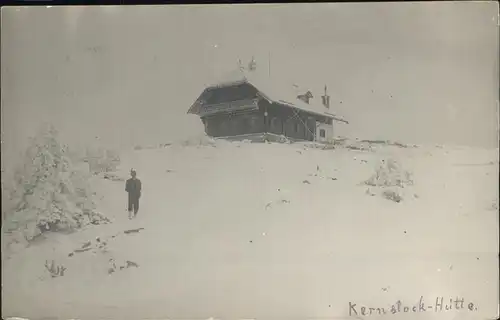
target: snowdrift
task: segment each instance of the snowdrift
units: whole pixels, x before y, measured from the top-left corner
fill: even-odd
[[[208,146],[215,147],[216,145],[216,140],[211,137],[210,137],[203,132],[196,135],[193,135],[184,140],[179,141],[180,145],[185,147],[190,146]]]

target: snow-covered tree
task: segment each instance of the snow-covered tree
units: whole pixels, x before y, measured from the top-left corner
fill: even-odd
[[[85,161],[88,163],[90,171],[95,174],[98,173],[115,171],[117,167],[120,163],[120,158],[118,154],[112,150],[106,148],[100,147],[87,147],[86,152]]]
[[[15,204],[4,221],[7,231],[21,231],[28,242],[45,231],[72,231],[90,223],[96,224],[107,222],[107,219],[96,211],[91,190],[87,182],[88,176],[74,169],[69,154],[68,146],[64,145],[59,142],[57,130],[49,124],[41,130],[40,134],[33,138],[24,156],[24,161],[16,171],[14,177],[14,186],[10,201]]]

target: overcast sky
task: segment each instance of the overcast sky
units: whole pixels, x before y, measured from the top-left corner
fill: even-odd
[[[349,120],[351,125],[338,127],[337,133],[363,138],[384,138],[415,143],[449,143],[492,147],[498,143],[496,105],[499,92],[498,73],[498,10],[495,2],[453,3],[418,2],[414,3],[366,3],[180,6],[66,7],[46,7],[2,8],[1,51],[3,156],[19,149],[42,121],[48,120],[59,126],[68,140],[88,142],[98,136],[103,143],[119,146],[166,141],[175,136],[185,134],[187,124],[179,120],[207,84],[217,76],[233,69],[238,58],[246,60],[254,55],[260,68],[267,68],[271,52],[271,73],[274,80],[286,79],[318,91],[328,83],[333,110]]]

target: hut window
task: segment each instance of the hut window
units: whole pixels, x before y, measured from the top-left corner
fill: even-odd
[[[325,138],[326,134],[325,129],[320,129],[320,136],[321,138]]]
[[[295,123],[295,132],[298,133],[299,131],[299,124],[297,123]]]

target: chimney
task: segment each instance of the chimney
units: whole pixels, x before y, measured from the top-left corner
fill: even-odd
[[[322,102],[324,106],[328,109],[330,108],[330,97],[327,93],[327,86],[325,85],[324,91],[324,95],[322,97]]]
[[[311,92],[311,91],[308,90],[305,94],[298,95],[297,98],[303,101],[308,104],[309,104],[311,98],[312,100],[313,96]]]
[[[252,55],[252,60],[250,61],[248,65],[248,69],[249,71],[253,71],[256,70],[256,62],[253,56]]]

